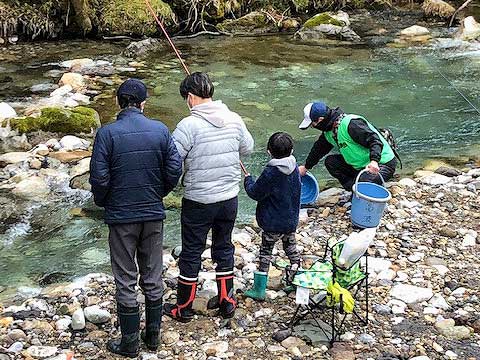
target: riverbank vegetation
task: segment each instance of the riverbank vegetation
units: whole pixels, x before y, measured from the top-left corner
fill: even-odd
[[[12,37],[19,37],[23,40],[54,39],[61,37],[89,37],[125,35],[137,37],[154,35],[158,30],[147,8],[144,0],[35,0],[0,0],[0,38],[7,42]],[[223,22],[237,19],[254,11],[262,13],[267,21],[277,25],[288,19],[307,19],[313,14],[324,11],[366,9],[382,9],[399,6],[419,8],[423,4],[426,15],[445,17],[451,16],[456,3],[448,4],[440,0],[428,0],[424,2],[416,0],[241,0],[150,0],[155,11],[172,33],[179,34],[187,34],[205,31],[216,31],[225,29]]]

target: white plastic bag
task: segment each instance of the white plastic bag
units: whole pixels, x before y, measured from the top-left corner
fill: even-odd
[[[358,232],[352,232],[344,243],[344,245],[340,255],[338,259],[338,265],[345,269],[349,268],[364,255],[374,238],[376,233],[377,228],[368,228]]]

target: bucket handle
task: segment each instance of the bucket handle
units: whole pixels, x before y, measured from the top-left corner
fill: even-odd
[[[355,185],[354,184],[355,188],[356,189],[361,175],[366,172],[368,172],[369,171],[365,168],[366,169],[361,170],[358,174],[356,178]],[[379,171],[378,175],[382,181],[382,184],[385,188],[385,182],[383,177]]]
[[[363,194],[362,194],[357,191],[358,187],[359,177],[365,172],[369,170],[365,169],[362,169],[364,170],[360,171],[356,178],[355,184],[353,185],[352,190],[353,193],[360,198],[370,201],[375,202],[387,202],[391,199],[391,195],[389,192],[389,196],[384,200],[379,201],[378,199],[372,198]],[[378,176],[379,175],[382,181],[382,184],[385,188],[385,182],[382,175],[379,172]]]

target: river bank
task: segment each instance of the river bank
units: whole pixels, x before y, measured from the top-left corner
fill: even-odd
[[[353,14],[349,17],[350,27],[363,38],[360,42],[325,39],[313,42],[295,38],[291,35],[250,37],[202,37],[178,40],[179,48],[192,70],[208,71],[215,81],[216,95],[244,118],[256,141],[255,153],[244,162],[253,174],[259,174],[267,159],[265,144],[270,134],[280,129],[289,132],[296,140],[295,155],[299,163],[303,162],[318,132],[298,130],[299,115],[306,102],[320,98],[347,111],[364,115],[378,126],[391,128],[398,141],[404,167],[399,173],[405,176],[433,161],[459,167],[478,158],[480,135],[475,112],[437,70],[441,70],[455,86],[473,100],[480,95],[480,89],[474,80],[480,76],[480,66],[476,59],[480,50],[478,42],[459,40],[442,26],[429,25],[430,35],[418,35],[419,27],[414,27],[413,43],[406,41],[400,31],[417,24],[425,25],[418,12],[381,12]],[[0,132],[0,153],[23,152],[18,162],[2,165],[0,195],[3,215],[0,234],[0,288],[8,288],[1,294],[29,291],[52,282],[68,279],[94,271],[109,271],[107,232],[98,209],[89,206],[89,192],[69,187],[76,170],[88,168],[88,158],[94,134],[91,129],[114,119],[117,110],[114,99],[116,85],[131,76],[142,78],[148,85],[150,93],[146,115],[163,120],[171,130],[188,111],[178,92],[178,85],[184,76],[170,48],[146,41],[156,49],[139,55],[146,43],[136,43],[128,57],[124,52],[129,42],[103,42],[81,41],[22,44],[2,48],[0,74],[0,96],[17,115],[10,123],[20,131],[3,127]],[[171,209],[166,223],[165,248],[171,248],[179,243],[179,211]],[[254,215],[255,204],[241,192],[238,224],[250,224]],[[83,147],[72,151],[58,146],[65,135],[76,135]],[[319,165],[313,170],[323,189],[334,185],[323,166]],[[88,175],[76,179],[74,187],[82,187]],[[22,130],[32,130],[32,126],[40,130],[21,135]],[[83,141],[91,142],[86,148]]]
[[[369,327],[364,328],[350,319],[340,342],[328,351],[320,335],[300,329],[291,334],[278,333],[291,316],[294,308],[294,296],[285,294],[281,283],[282,271],[271,268],[266,302],[260,303],[242,297],[241,293],[252,281],[260,244],[259,230],[254,225],[235,230],[235,285],[240,303],[236,316],[230,321],[221,321],[214,312],[206,309],[206,302],[216,291],[213,267],[208,249],[203,255],[203,264],[195,308],[198,316],[186,326],[164,318],[162,344],[157,354],[142,352],[141,359],[218,359],[222,358],[251,359],[444,359],[478,359],[480,355],[479,280],[476,272],[480,263],[479,251],[480,211],[478,204],[480,189],[480,168],[476,165],[459,173],[453,169],[441,168],[436,172],[420,171],[413,177],[387,184],[393,196],[369,252],[370,290],[371,311]],[[112,359],[105,349],[105,340],[117,334],[115,313],[114,288],[112,277],[106,274],[91,274],[74,282],[49,286],[36,295],[11,300],[1,305],[0,326],[0,358],[67,359],[66,352],[73,352],[76,359]],[[302,212],[296,238],[303,256],[322,254],[327,240],[343,238],[350,233],[348,194],[340,189],[329,189],[318,201],[319,208]],[[167,252],[163,257],[164,263],[165,301],[173,300],[178,268],[174,259]],[[284,257],[283,251],[277,250],[277,257]]]

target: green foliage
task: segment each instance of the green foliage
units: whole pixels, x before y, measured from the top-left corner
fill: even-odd
[[[311,18],[305,22],[306,23],[302,26],[305,28],[310,28],[315,27],[322,24],[328,24],[338,26],[344,26],[344,23],[334,18],[328,13],[324,12],[316,15]]]
[[[143,0],[118,0],[112,1],[104,0],[98,1],[100,3],[99,22],[99,27],[102,32],[118,34],[151,35],[157,33],[157,26],[152,16],[149,12]],[[175,15],[170,6],[161,0],[151,0],[151,4],[153,8],[165,24],[171,24],[175,22]]]
[[[292,0],[293,3],[297,12],[300,11],[308,9],[310,2],[309,0]]]
[[[163,200],[164,207],[167,209],[180,209],[182,205],[182,200],[181,195],[176,194],[172,192],[167,195]]]
[[[216,26],[219,30],[232,33],[239,32],[246,33],[254,31],[258,29],[263,29],[271,26],[267,17],[267,16],[259,12],[252,12],[238,19],[232,20],[227,20]]]
[[[66,0],[21,1],[15,0],[5,0],[0,2],[0,37],[6,37],[15,33],[19,27],[22,33],[33,39],[40,37],[47,38],[54,38],[58,36],[61,31],[63,19],[60,15],[62,9],[66,9],[67,4]]]
[[[90,132],[92,128],[98,128],[100,125],[100,121],[98,113],[93,109],[79,106],[73,109],[51,108],[45,108],[41,110],[41,115],[38,117],[29,117],[13,119],[10,122],[12,128],[16,129],[21,133],[30,133],[38,130],[72,134],[85,132],[84,133]]]

